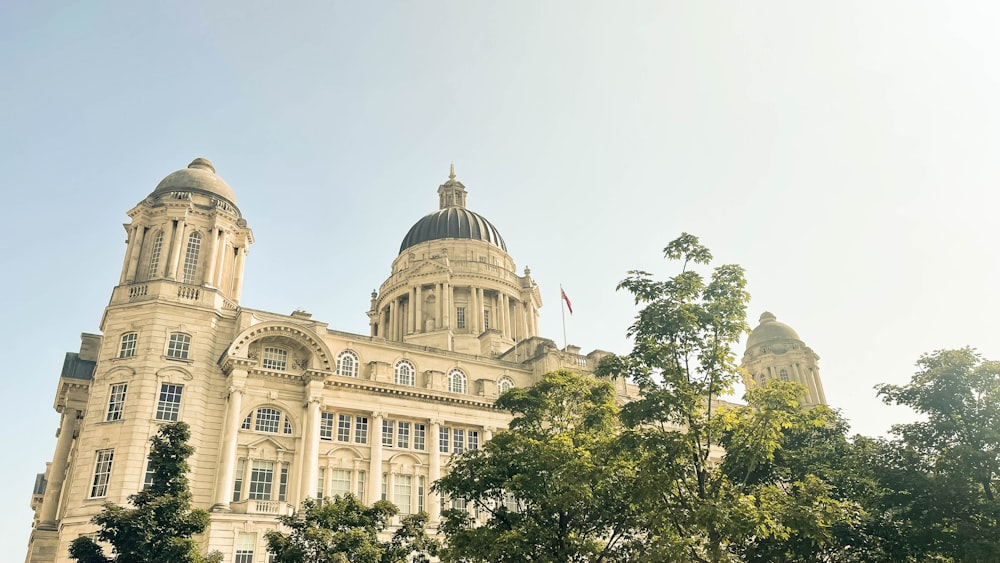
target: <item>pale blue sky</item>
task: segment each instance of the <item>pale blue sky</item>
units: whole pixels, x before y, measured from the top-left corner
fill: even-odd
[[[454,161],[470,205],[497,225],[520,269],[529,265],[543,292],[542,332],[561,343],[558,283],[573,300],[576,313],[568,321],[569,340],[586,350],[628,351],[624,333],[634,313],[629,297],[613,290],[629,268],[668,274],[659,250],[682,230],[698,234],[722,262],[740,262],[748,271],[752,323],[766,309],[793,326],[818,354],[828,400],[843,411],[859,433],[878,434],[906,414],[880,405],[871,386],[879,382],[906,382],[920,353],[968,344],[1000,359],[994,318],[1000,315],[1000,269],[996,257],[1000,132],[1000,7],[994,2],[695,2],[184,2],[6,2],[0,8],[0,181],[6,212],[0,226],[0,285],[5,321],[0,329],[11,416],[0,431],[9,460],[1,469],[0,552],[22,558],[30,528],[29,500],[34,476],[52,456],[57,417],[51,405],[64,353],[78,349],[79,332],[95,332],[120,272],[127,210],[149,193],[163,176],[205,155],[233,188],[257,239],[248,259],[243,305],[286,313],[302,307],[334,328],[366,334],[369,293],[384,280],[408,226],[437,206],[436,190]]]

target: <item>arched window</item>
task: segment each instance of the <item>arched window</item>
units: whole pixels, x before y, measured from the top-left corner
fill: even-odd
[[[195,283],[195,278],[201,242],[201,236],[199,232],[194,232],[189,236],[188,240],[184,263],[182,283],[189,284]]]
[[[191,337],[189,335],[182,333],[172,333],[170,336],[166,355],[168,358],[179,359],[188,359]]]
[[[503,393],[513,388],[514,384],[513,380],[508,377],[502,377],[498,382],[498,393],[502,394]]]
[[[790,380],[789,377],[788,373],[785,369],[781,369],[779,373],[779,379],[782,381],[786,382]]]
[[[282,371],[286,370],[288,352],[282,348],[272,347],[265,347],[263,351],[262,366],[264,369],[268,369]]]
[[[149,268],[147,278],[152,279],[157,276],[164,235],[162,229],[155,234],[153,239],[150,253]]]
[[[448,374],[448,392],[465,394],[467,391],[467,378],[463,371],[457,369],[453,369]]]
[[[352,377],[358,377],[359,361],[357,354],[349,350],[345,350],[338,355],[336,359],[336,375]]]
[[[413,386],[415,385],[415,369],[412,363],[406,360],[401,360],[395,364],[395,383],[400,385]]]
[[[277,409],[269,407],[261,407],[248,414],[241,425],[241,429],[246,430],[252,429],[256,432],[279,433],[279,428],[282,433],[291,435],[293,433],[291,424],[286,415]]]
[[[120,347],[119,358],[129,358],[135,356],[137,341],[137,332],[128,332],[123,334],[120,341]]]

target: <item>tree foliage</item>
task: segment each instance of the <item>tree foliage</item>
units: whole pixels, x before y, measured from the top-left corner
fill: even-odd
[[[77,538],[70,544],[70,557],[82,563],[196,563],[219,560],[217,555],[206,558],[198,553],[197,545],[191,536],[203,532],[208,525],[209,517],[207,511],[191,508],[191,497],[187,477],[189,467],[186,461],[195,450],[187,443],[191,431],[186,423],[178,422],[162,426],[153,438],[148,463],[153,475],[152,484],[128,498],[132,509],[107,503],[93,521],[101,527],[97,534],[98,539],[113,546],[113,555],[105,555],[102,547],[88,537]]]
[[[274,554],[274,561],[281,563],[397,563],[429,561],[429,556],[436,554],[438,546],[436,541],[426,536],[424,528],[428,517],[424,512],[404,517],[389,542],[379,540],[379,533],[386,529],[394,516],[398,514],[398,508],[389,501],[378,501],[368,508],[350,493],[320,502],[308,498],[294,515],[278,517],[286,531],[271,531],[265,535],[269,551]]]
[[[496,404],[514,415],[508,431],[498,432],[482,449],[468,451],[452,460],[449,473],[435,484],[437,490],[450,497],[466,499],[469,508],[486,514],[485,522],[478,526],[466,510],[446,510],[441,528],[448,541],[441,560],[470,562],[591,562],[628,560],[632,529],[628,507],[628,492],[632,485],[633,468],[615,453],[615,440],[620,429],[614,389],[609,382],[565,371],[548,372],[539,383],[529,388],[515,388],[502,395]]]
[[[831,530],[858,517],[858,505],[838,498],[831,483],[804,466],[797,474],[779,466],[779,452],[791,437],[836,422],[829,410],[801,411],[798,406],[799,385],[778,382],[748,394],[748,407],[720,412],[719,397],[731,393],[741,374],[732,348],[749,329],[744,312],[749,299],[742,267],[733,264],[716,267],[707,279],[695,268],[711,263],[711,252],[686,232],[663,249],[666,259],[679,262],[680,272],[660,282],[647,272],[633,270],[618,287],[632,293],[636,304],[642,307],[627,334],[635,340],[630,354],[605,358],[598,371],[603,375],[628,378],[639,387],[640,397],[622,408],[622,418],[628,429],[621,438],[621,451],[628,454],[636,467],[637,484],[634,488],[635,519],[644,532],[646,561],[731,561],[751,559],[754,546],[780,561],[815,561],[814,553],[827,549],[835,539]],[[764,545],[781,541],[783,548]],[[787,546],[793,538],[798,547]]]

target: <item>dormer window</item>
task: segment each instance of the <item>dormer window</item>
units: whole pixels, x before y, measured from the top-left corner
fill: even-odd
[[[262,368],[272,370],[283,371],[286,369],[287,363],[288,352],[282,348],[272,347],[265,347],[263,351],[262,364]]]

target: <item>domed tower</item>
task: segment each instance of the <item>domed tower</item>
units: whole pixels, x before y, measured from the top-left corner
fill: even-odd
[[[827,404],[819,373],[818,361],[819,357],[815,352],[803,343],[796,331],[786,324],[777,321],[775,315],[765,311],[760,317],[759,324],[750,334],[741,365],[746,371],[744,378],[744,384],[747,389],[773,379],[798,382],[806,387],[806,392],[800,403],[804,408],[820,404]]]
[[[456,179],[453,165],[448,180],[438,187],[439,209],[418,220],[404,237],[390,276],[373,295],[369,313],[372,336],[466,353],[491,356],[501,354],[519,341],[538,335],[538,310],[542,305],[540,294],[526,267],[523,276],[517,275],[514,260],[507,254],[505,242],[496,227],[484,217],[466,208],[466,188]]]
[[[219,298],[220,305],[234,307],[239,300],[243,279],[244,259],[253,236],[236,204],[236,199],[230,187],[217,175],[211,161],[198,157],[186,168],[170,174],[159,183],[150,195],[129,212],[132,222],[125,226],[128,236],[128,244],[119,285],[136,287],[128,291],[132,298],[148,293],[147,283],[165,281],[183,285],[177,293],[192,296],[203,289]]]

